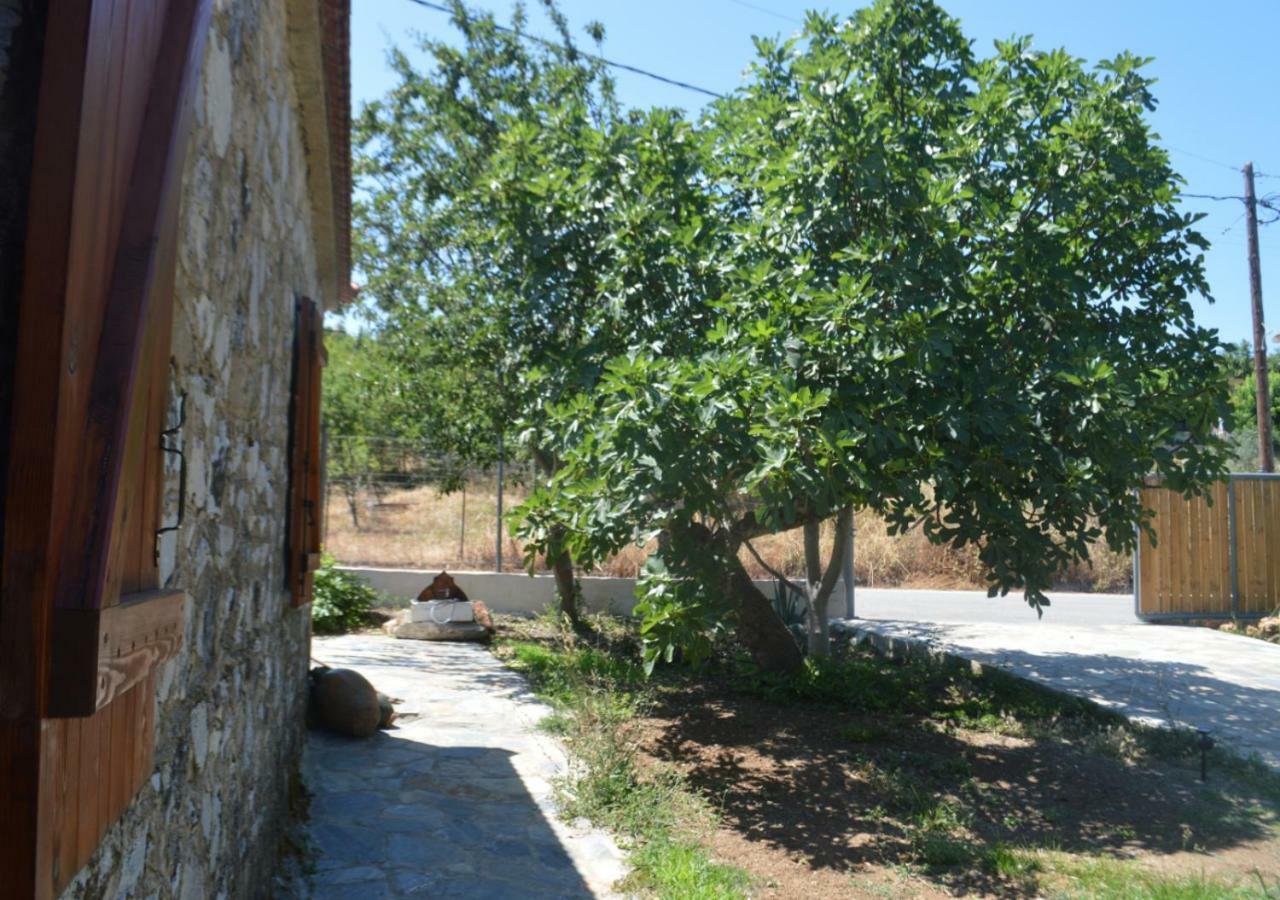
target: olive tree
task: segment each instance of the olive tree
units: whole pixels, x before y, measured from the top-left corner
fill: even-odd
[[[737,560],[757,534],[804,526],[807,593],[821,606],[829,595],[839,555],[822,563],[815,538],[820,521],[871,507],[897,531],[919,526],[932,541],[976,546],[993,594],[1019,590],[1038,612],[1054,573],[1102,538],[1116,551],[1133,547],[1135,524],[1149,521],[1134,490],[1151,473],[1188,492],[1221,472],[1223,449],[1211,430],[1225,402],[1216,334],[1195,324],[1189,297],[1207,292],[1195,219],[1178,211],[1179,179],[1145,118],[1155,102],[1140,59],[1126,54],[1091,69],[1064,51],[1039,52],[1025,38],[998,43],[991,57],[979,57],[954,20],[928,0],[884,0],[846,19],[810,13],[802,33],[788,41],[761,40],[746,85],[711,111],[713,162],[708,185],[730,238],[705,250],[725,274],[721,291],[706,298],[712,321],[700,352],[658,354],[640,345],[613,362],[601,386],[559,407],[556,427],[582,434],[549,488],[533,497],[525,514],[544,538],[554,522],[575,554],[594,559],[635,540],[661,543],[644,610],[651,658],[694,644],[710,624],[731,621],[762,668],[785,671],[800,664],[800,652]],[[825,647],[825,609],[814,624],[813,650]]]

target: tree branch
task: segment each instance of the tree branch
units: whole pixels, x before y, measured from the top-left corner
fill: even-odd
[[[807,597],[807,591],[767,564],[751,544],[749,540],[744,539],[742,542],[759,565],[760,565],[776,579],[787,585],[791,589]]]

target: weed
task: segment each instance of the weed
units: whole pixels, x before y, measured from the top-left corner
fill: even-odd
[[[840,740],[852,743],[869,743],[882,741],[890,735],[889,731],[882,726],[874,723],[854,723],[843,726],[836,732]]]
[[[744,871],[714,862],[697,839],[715,818],[706,801],[689,790],[677,773],[669,769],[639,770],[634,719],[647,702],[642,670],[634,658],[583,645],[566,635],[550,646],[526,641],[499,641],[496,650],[508,663],[528,676],[535,689],[555,709],[542,726],[564,737],[573,757],[570,773],[557,784],[562,810],[567,819],[581,817],[613,831],[631,851],[632,873],[625,884],[628,889],[658,896],[712,900],[745,896],[749,879]]]
[[[1275,896],[1265,882],[1251,875],[1228,879],[1210,877],[1202,873],[1167,875],[1150,871],[1134,863],[1105,858],[1076,859],[1053,854],[1047,858],[1046,867],[1058,889],[1058,894],[1066,898],[1095,898],[1099,900],[1247,900],[1270,900]]]
[[[983,852],[982,861],[983,867],[993,874],[1012,881],[1026,882],[1043,869],[1043,865],[1035,855],[1025,850],[1001,843],[996,843]]]

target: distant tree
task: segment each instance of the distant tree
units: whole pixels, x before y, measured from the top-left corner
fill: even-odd
[[[928,0],[884,0],[846,20],[812,13],[795,40],[757,42],[758,56],[744,87],[714,109],[712,189],[731,239],[703,249],[726,275],[723,290],[707,297],[712,324],[701,349],[676,355],[638,345],[613,361],[594,390],[558,407],[554,428],[583,437],[565,451],[555,479],[525,509],[528,536],[554,548],[556,529],[579,559],[596,560],[632,542],[660,540],[643,607],[649,663],[693,642],[708,627],[729,620],[762,669],[785,671],[800,665],[800,650],[737,560],[758,535],[802,525],[806,535],[806,591],[815,607],[809,648],[826,649],[826,607],[841,547],[823,561],[816,539],[819,522],[836,516],[844,526],[853,507],[873,508],[898,531],[919,525],[932,541],[977,546],[993,594],[1017,590],[1039,611],[1055,570],[1086,558],[1089,545],[1103,536],[1116,551],[1133,547],[1135,524],[1149,521],[1133,489],[1154,472],[1177,490],[1192,491],[1222,471],[1224,448],[1212,430],[1225,408],[1225,385],[1216,335],[1196,325],[1188,298],[1207,292],[1195,219],[1177,209],[1180,180],[1152,136],[1145,114],[1155,105],[1140,59],[1125,54],[1090,71],[1065,51],[1035,52],[1024,38],[999,43],[992,58],[977,58],[955,21]]]
[[[711,226],[700,184],[702,143],[696,131],[671,111],[621,116],[603,66],[577,50],[562,15],[544,2],[558,31],[558,43],[527,39],[524,7],[517,6],[509,30],[452,3],[459,44],[426,40],[421,47],[431,64],[420,71],[400,52],[391,57],[399,82],[384,99],[368,104],[355,123],[360,191],[356,203],[358,261],[371,314],[403,389],[462,425],[445,443],[461,457],[489,459],[496,435],[520,442],[548,478],[560,469],[562,452],[576,435],[548,428],[550,407],[595,385],[606,360],[636,341],[657,345],[689,340],[700,334],[700,286],[707,273],[683,264],[680,248]],[[572,557],[555,524],[546,544],[563,612],[578,621]],[[588,26],[593,41],[603,38],[599,26]]]
[[[1232,389],[1230,397],[1231,422],[1233,430],[1244,429],[1252,429],[1255,433],[1258,427],[1257,414],[1257,380],[1251,370],[1247,375],[1236,382]],[[1270,370],[1268,374],[1268,382],[1270,389],[1271,413],[1274,431],[1280,431],[1280,396],[1276,396],[1280,388],[1280,371]]]

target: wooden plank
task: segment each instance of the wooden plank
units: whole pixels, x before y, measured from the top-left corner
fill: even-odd
[[[1226,482],[1219,482],[1214,485],[1215,526],[1213,535],[1214,557],[1216,575],[1218,604],[1220,611],[1227,612],[1231,609],[1230,537],[1228,489]]]
[[[1140,587],[1139,592],[1140,612],[1144,613],[1152,612],[1156,587],[1154,575],[1156,559],[1154,545],[1145,532],[1139,532],[1140,546],[1137,576]],[[1139,490],[1139,498],[1144,508],[1154,510],[1155,500],[1153,488],[1145,487]]]
[[[101,709],[144,679],[155,667],[175,654],[182,642],[185,593],[178,590],[157,590],[125,598],[127,602],[102,611],[99,638],[96,642],[100,649],[97,672],[96,708]]]
[[[1260,499],[1260,481],[1245,482],[1248,488],[1249,502],[1248,528],[1249,532],[1249,591],[1247,597],[1243,598],[1242,611],[1251,612],[1260,610],[1265,593],[1265,556],[1262,530],[1264,513]]]
[[[1272,554],[1268,552],[1268,537],[1271,515],[1269,500],[1270,494],[1268,481],[1257,480],[1248,482],[1250,487],[1252,522],[1250,548],[1252,556],[1251,567],[1252,577],[1250,595],[1242,605],[1242,612],[1255,613],[1269,612],[1274,606],[1271,601],[1271,586],[1270,569],[1273,564]]]
[[[137,687],[138,697],[138,714],[135,720],[135,733],[133,747],[132,779],[131,794],[136,794],[150,777],[152,765],[152,751],[154,739],[154,719],[156,703],[156,673],[153,669]]]
[[[59,740],[59,731],[57,723],[40,722],[40,773],[38,795],[39,821],[56,824],[58,816],[58,800],[56,771],[63,762],[63,747]],[[55,828],[44,828],[37,835],[35,867],[37,876],[34,894],[38,897],[54,897],[53,873],[57,856],[54,838]]]
[[[1180,551],[1184,541],[1184,505],[1172,491],[1166,490],[1167,523],[1163,539],[1169,561],[1168,603],[1165,610],[1179,612],[1183,611],[1182,606],[1184,571],[1183,564],[1185,555]]]
[[[1268,589],[1266,594],[1267,600],[1263,611],[1269,612],[1280,607],[1280,489],[1280,485],[1275,481],[1265,481],[1260,483],[1260,489],[1264,500],[1267,513],[1263,529],[1263,554],[1267,562],[1267,573]]]
[[[129,797],[128,788],[132,773],[133,762],[132,739],[134,731],[136,708],[136,690],[130,689],[120,695],[106,708],[112,720],[111,758],[112,762],[109,774],[109,796],[108,811],[104,819],[105,829],[127,805]]]
[[[311,597],[310,558],[315,549],[311,536],[313,524],[319,534],[318,507],[311,505],[311,490],[319,494],[318,477],[314,482],[310,459],[314,448],[318,457],[318,438],[319,388],[314,357],[318,350],[318,312],[313,302],[304,296],[295,303],[295,337],[293,349],[293,371],[290,410],[289,458],[290,462],[289,499],[286,545],[286,583],[293,606],[304,605]]]
[[[1254,605],[1252,611],[1260,611],[1270,608],[1270,585],[1269,570],[1270,564],[1269,555],[1266,551],[1266,540],[1270,514],[1268,502],[1268,495],[1265,482],[1257,481],[1253,484],[1257,531],[1255,537],[1255,552],[1257,556],[1256,566],[1258,591],[1254,598]]]
[[[144,704],[145,714],[143,721],[141,748],[139,754],[139,785],[151,776],[154,757],[157,702],[156,695],[157,673],[153,670],[149,675],[144,690],[149,702]]]
[[[1172,494],[1167,490],[1160,490],[1160,512],[1161,522],[1160,545],[1160,574],[1164,587],[1160,592],[1160,612],[1170,612],[1174,607],[1174,598],[1175,588],[1174,581],[1175,573],[1172,531],[1174,524],[1172,520]]]
[[[0,783],[6,788],[0,791],[0,819],[4,824],[4,839],[0,841],[0,873],[4,878],[4,888],[15,896],[24,897],[35,895],[38,828],[41,740],[39,721],[0,719]]]
[[[319,566],[322,526],[324,510],[321,434],[321,411],[324,350],[323,345],[323,321],[321,311],[313,305],[312,312],[312,334],[313,340],[310,373],[311,412],[308,425],[309,451],[308,455],[310,516],[308,549],[314,562],[309,562],[309,569],[313,570]]]
[[[64,752],[58,778],[60,786],[58,805],[58,823],[55,830],[57,849],[53,880],[56,890],[66,884],[78,870],[77,846],[78,822],[80,811],[80,798],[79,785],[82,719],[63,719],[56,722],[61,728],[60,739],[63,743]]]
[[[1238,479],[1234,485],[1236,493],[1238,581],[1240,594],[1240,608],[1242,612],[1248,609],[1254,594],[1254,571],[1253,530],[1254,520],[1252,508],[1253,493],[1250,489],[1250,482]]]
[[[181,171],[189,127],[193,88],[197,80],[210,6],[205,2],[175,4],[167,18],[131,178],[119,244],[112,271],[97,362],[93,372],[82,452],[69,476],[75,488],[69,524],[84,552],[67,555],[60,567],[55,601],[58,608],[100,609],[120,573],[109,568],[112,544],[124,537],[113,529],[122,481],[122,465],[141,364],[141,346],[149,310],[162,286],[167,297],[172,285],[157,286],[157,275],[168,268],[156,255],[160,224],[168,217],[167,208],[178,203]],[[84,652],[85,648],[67,648],[67,653]]]
[[[98,784],[96,790],[96,810],[94,826],[95,836],[93,842],[95,849],[112,820],[111,774],[117,761],[113,755],[115,719],[113,708],[109,707],[98,711],[92,716],[100,721],[96,745],[99,759],[98,766]]]
[[[1214,510],[1210,509],[1208,495],[1197,498],[1197,512],[1199,525],[1194,549],[1199,574],[1197,588],[1199,602],[1211,608],[1217,603],[1214,592],[1213,545],[1213,520]]]
[[[1187,577],[1187,583],[1184,600],[1188,605],[1202,605],[1206,602],[1203,581],[1203,559],[1201,553],[1204,526],[1203,517],[1203,501],[1199,496],[1184,500],[1187,518],[1187,539],[1185,545]]]
[[[50,587],[46,563],[58,526],[53,498],[57,448],[52,446],[57,427],[63,383],[74,374],[61,350],[66,311],[65,294],[76,185],[74,178],[83,121],[86,46],[89,41],[91,12],[87,5],[51,2],[44,44],[62,49],[61,54],[45,53],[40,90],[30,184],[23,280],[14,373],[3,568],[0,578],[0,692],[0,716],[37,715],[42,707],[44,686],[41,677],[47,663],[47,600]],[[11,869],[7,864],[0,872],[3,879]]]
[[[81,721],[79,784],[79,802],[81,810],[77,826],[77,859],[88,859],[97,845],[98,792],[100,785],[100,775],[99,768],[101,751],[99,737],[102,730],[101,716],[94,715]]]

